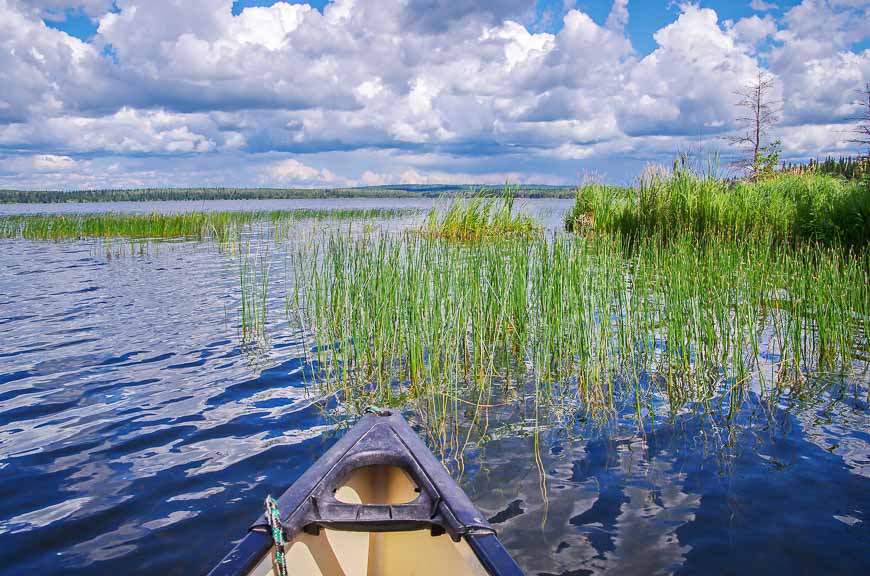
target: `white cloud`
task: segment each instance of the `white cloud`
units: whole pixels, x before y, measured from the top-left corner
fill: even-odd
[[[805,0],[786,13],[783,19],[785,25],[775,36],[781,44],[772,50],[770,56],[770,68],[778,77],[783,87],[784,101],[784,122],[790,125],[815,124],[823,125],[833,122],[844,122],[854,114],[854,92],[870,79],[870,50],[858,52],[850,50],[853,44],[870,36],[870,1],[864,0]]]
[[[618,32],[622,32],[627,24],[629,19],[628,0],[614,0],[611,10],[607,18],[606,24],[607,28]]]
[[[103,72],[100,56],[95,47],[47,26],[39,18],[19,9],[19,4],[6,0],[0,0],[0,81],[0,123],[20,121],[61,112],[65,110],[84,108],[99,104],[110,83]]]
[[[756,75],[759,65],[750,48],[736,40],[734,33],[721,27],[715,11],[687,4],[676,21],[654,33],[659,47],[641,61],[631,70],[626,88],[629,97],[621,124],[628,133],[641,134],[669,133],[688,134],[730,127],[735,111],[734,92],[742,87]]]
[[[33,12],[44,18],[52,20],[64,20],[66,17],[66,12],[70,10],[80,10],[85,14],[92,18],[100,16],[112,10],[113,0],[17,0],[20,9]]]
[[[163,187],[188,185],[199,186],[242,185],[245,181],[233,178],[240,171],[237,165],[228,169],[223,165],[207,165],[191,170],[190,162],[183,159],[174,160],[165,157],[149,159],[112,156],[90,160],[58,160],[24,156],[0,157],[0,188],[13,189],[58,189],[62,190],[85,189]],[[36,170],[33,166],[41,166],[43,170]],[[4,168],[13,168],[8,172],[4,172]]]
[[[32,163],[34,170],[38,171],[51,172],[64,171],[72,169],[76,164],[75,160],[68,156],[63,156],[44,154],[42,155],[37,155],[32,158]]]
[[[870,2],[863,0],[804,0],[799,4],[793,7],[783,16],[784,29],[777,34],[777,39],[784,43],[782,48],[773,53],[777,60],[797,63],[809,59],[829,56],[841,50],[847,50],[854,43],[870,37]]]
[[[766,15],[762,18],[755,15],[749,17],[743,18],[733,25],[733,30],[738,38],[751,44],[755,44],[773,35],[777,32],[777,27],[775,21],[772,16]]]
[[[750,6],[753,10],[760,11],[767,11],[774,10],[778,8],[778,4],[771,2],[767,2],[763,0],[751,0]]]
[[[80,163],[68,156],[48,154],[38,154],[36,155],[6,158],[3,163],[4,170],[10,172],[35,172],[43,174],[48,173],[63,173],[75,169]]]
[[[216,132],[205,115],[186,115],[159,111],[141,111],[126,106],[113,114],[99,117],[75,116],[62,116],[24,124],[0,125],[0,146],[22,148],[33,144],[78,153],[102,152],[107,153],[205,153],[214,150],[217,146],[215,141],[197,130]],[[238,144],[238,134],[230,132],[226,138],[232,146]]]
[[[723,134],[734,128],[734,92],[766,66],[774,76],[785,103],[784,123],[816,134],[854,114],[854,90],[870,79],[870,51],[856,51],[854,45],[870,35],[867,0],[805,0],[785,12],[721,22],[714,10],[685,2],[674,20],[654,33],[657,48],[641,59],[625,32],[629,2],[614,0],[605,23],[600,23],[565,0],[562,24],[556,33],[535,32],[532,0],[449,2],[445,0],[335,0],[319,11],[305,4],[277,3],[232,14],[232,0],[187,0],[183,2],[116,0],[117,11],[107,12],[110,2],[59,0],[0,0],[0,151],[71,158],[131,156],[156,157],[183,156],[200,166],[218,159],[246,155],[258,169],[239,171],[246,181],[343,185],[349,182],[382,182],[384,178],[433,181],[523,174],[569,181],[578,169],[571,162],[607,162],[613,158],[656,159],[692,145],[699,134]],[[78,6],[99,19],[99,33],[89,43],[45,26],[39,17]],[[814,144],[829,150],[833,144],[821,138],[796,137],[790,153],[815,154]],[[357,163],[350,167],[339,160],[353,152]],[[121,162],[119,167],[142,174],[149,171]],[[752,8],[766,12],[772,5],[755,1]],[[20,164],[21,170],[36,173],[36,166]],[[517,169],[518,158],[534,160]],[[387,159],[383,150],[401,151]],[[190,177],[209,177],[194,169]]]
[[[778,130],[778,135],[782,139],[784,156],[799,159],[805,159],[809,150],[813,150],[814,154],[821,157],[829,155],[845,155],[850,153],[851,145],[847,142],[851,135],[848,131],[849,127],[842,124],[815,124],[804,126],[783,127]]]
[[[342,186],[348,184],[347,180],[337,176],[327,169],[318,169],[304,164],[295,159],[292,158],[276,162],[268,166],[266,175],[261,180],[264,184],[275,183],[298,186]]]

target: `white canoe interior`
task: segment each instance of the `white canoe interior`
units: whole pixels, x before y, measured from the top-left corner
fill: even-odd
[[[448,535],[432,536],[429,530],[372,533],[337,531],[323,528],[317,536],[301,533],[291,542],[287,554],[287,565],[291,575],[340,576],[416,575],[421,576],[463,575],[486,576],[486,572],[465,540],[455,543]],[[376,465],[357,468],[336,492],[336,499],[349,503],[376,504],[396,504],[412,502],[419,494],[412,481],[400,467]],[[271,552],[250,572],[252,576],[273,576]]]

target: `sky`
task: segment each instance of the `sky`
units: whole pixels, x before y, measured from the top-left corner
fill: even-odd
[[[717,161],[725,171],[736,152],[727,138],[740,132],[736,93],[762,71],[774,78],[771,99],[780,103],[779,123],[769,137],[781,139],[784,160],[858,153],[849,141],[852,121],[859,113],[859,91],[870,79],[870,0],[715,0],[677,2],[665,0],[318,0],[307,3],[239,0],[0,0],[0,188],[35,189],[129,188],[175,186],[332,187],[401,184],[578,184],[591,178],[628,185],[650,164],[669,165],[680,152]]]

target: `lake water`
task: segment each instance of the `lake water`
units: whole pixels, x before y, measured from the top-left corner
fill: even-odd
[[[342,434],[345,424],[339,397],[319,395],[305,387],[301,334],[283,320],[283,287],[277,282],[269,304],[282,312],[271,315],[269,348],[255,355],[240,349],[236,327],[239,294],[238,261],[207,244],[163,243],[140,255],[115,257],[100,243],[85,241],[52,243],[5,240],[0,247],[0,574],[203,573],[220,559],[259,513],[266,494],[278,495]],[[574,412],[538,414],[528,396],[506,397],[485,408],[459,410],[443,435],[424,437],[499,531],[504,543],[528,574],[870,574],[870,415],[866,401],[870,376],[865,372],[837,383],[812,404],[748,402],[732,421],[688,413],[655,423],[641,432],[621,417],[603,425]],[[193,202],[0,206],[0,213],[45,211],[255,209],[298,207],[429,207],[432,200],[329,200],[325,201]],[[527,201],[524,207],[554,229],[571,201]],[[408,405],[406,415],[420,431],[427,415],[420,406]],[[379,223],[392,228],[411,225],[412,219]],[[330,224],[304,225],[309,232]],[[276,252],[276,275],[284,274]]]

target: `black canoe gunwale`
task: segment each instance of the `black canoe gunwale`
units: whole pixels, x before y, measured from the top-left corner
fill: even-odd
[[[522,576],[522,571],[504,548],[490,525],[401,415],[388,412],[366,415],[304,473],[278,500],[278,509],[288,542],[302,531],[317,533],[322,528],[378,532],[430,528],[434,534],[446,533],[455,541],[465,539],[489,575]],[[338,503],[332,496],[335,486],[354,470],[361,466],[384,463],[401,466],[420,489],[420,496],[412,503],[391,505],[347,504]],[[265,518],[262,514],[251,527],[247,535],[214,567],[208,576],[242,576],[251,571],[269,551],[272,545]]]

